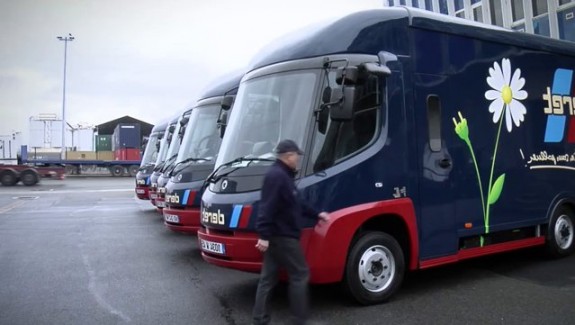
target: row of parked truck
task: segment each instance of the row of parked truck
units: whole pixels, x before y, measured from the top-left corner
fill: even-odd
[[[397,291],[407,271],[420,270],[485,255],[535,246],[544,246],[551,255],[561,257],[575,251],[575,115],[573,111],[575,51],[572,43],[521,33],[409,8],[388,8],[351,14],[280,41],[257,56],[243,73],[223,79],[190,107],[159,124],[152,131],[136,181],[136,195],[141,199],[149,199],[162,214],[165,224],[170,230],[197,234],[203,258],[211,264],[257,273],[261,268],[262,254],[254,247],[258,237],[255,230],[262,179],[268,167],[274,162],[274,146],[282,139],[293,139],[305,152],[295,181],[304,199],[319,210],[331,212],[331,220],[325,224],[303,223],[301,242],[310,268],[310,283],[343,282],[350,295],[362,304],[382,303]]]

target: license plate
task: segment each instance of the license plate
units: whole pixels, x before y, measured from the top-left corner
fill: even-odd
[[[145,190],[141,189],[137,189],[136,192],[138,194],[145,194]]]
[[[156,199],[157,198],[157,194],[153,193],[150,193],[150,199]]]
[[[170,214],[164,214],[164,218],[166,222],[179,223],[179,216]]]
[[[225,254],[225,245],[220,243],[213,242],[200,239],[202,249],[206,251],[213,252],[211,253]]]
[[[163,201],[156,201],[156,207],[160,208],[164,208],[166,207],[166,203]]]

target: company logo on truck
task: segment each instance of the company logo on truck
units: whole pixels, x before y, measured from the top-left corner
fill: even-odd
[[[225,224],[225,216],[218,208],[217,212],[212,212],[206,211],[208,210],[204,208],[202,211],[202,222],[206,223],[210,223],[214,224],[223,225]]]
[[[554,143],[563,142],[567,128],[567,141],[570,143],[575,143],[575,89],[572,88],[573,84],[573,70],[559,68],[555,70],[552,87],[546,87],[546,91],[541,98],[547,102],[544,111],[547,115],[547,121],[545,133],[544,142],[549,143]],[[567,116],[570,116],[568,126],[567,123]]]

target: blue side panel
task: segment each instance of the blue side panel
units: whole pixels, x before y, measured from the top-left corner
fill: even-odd
[[[462,36],[415,29],[413,37],[415,76],[415,128],[417,132],[417,155],[422,163],[419,174],[420,194],[416,201],[420,228],[420,251],[422,260],[454,254],[459,247],[461,238],[544,223],[549,208],[555,197],[572,191],[575,186],[575,175],[569,169],[575,162],[557,162],[558,157],[574,153],[575,146],[566,142],[566,118],[570,111],[566,108],[563,115],[545,115],[544,108],[549,104],[543,97],[549,86],[554,94],[570,94],[573,76],[570,69],[575,63],[574,58],[511,46],[504,43],[483,41]],[[442,149],[433,153],[429,146],[429,124],[427,112],[427,99],[429,95],[439,96],[441,104],[441,129]],[[503,101],[504,82],[487,82],[508,63],[511,95],[508,102]],[[438,168],[438,161],[445,158],[452,162],[450,170]],[[501,193],[492,204],[487,204],[489,192]],[[493,187],[497,179],[501,180],[500,192]],[[465,133],[458,133],[457,124],[460,131],[465,124]]]

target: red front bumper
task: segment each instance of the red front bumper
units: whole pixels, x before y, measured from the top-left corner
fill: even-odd
[[[193,233],[193,234],[197,233],[201,225],[200,222],[200,212],[199,208],[175,209],[167,207],[163,209],[164,221],[165,226],[174,232]],[[179,221],[170,220],[169,216],[177,216]]]
[[[225,249],[225,255],[208,252],[202,249],[202,255],[203,259],[212,264],[224,267],[250,272],[260,272],[262,264],[262,253],[255,248],[258,238],[257,234],[253,233],[248,233],[236,232],[232,235],[226,234],[219,234],[216,230],[201,228],[197,232],[200,249],[202,246],[202,241],[206,241],[223,244]]]
[[[137,186],[135,190],[136,195],[138,198],[139,199],[144,200],[148,200],[150,199],[149,192],[149,187],[147,186]]]

